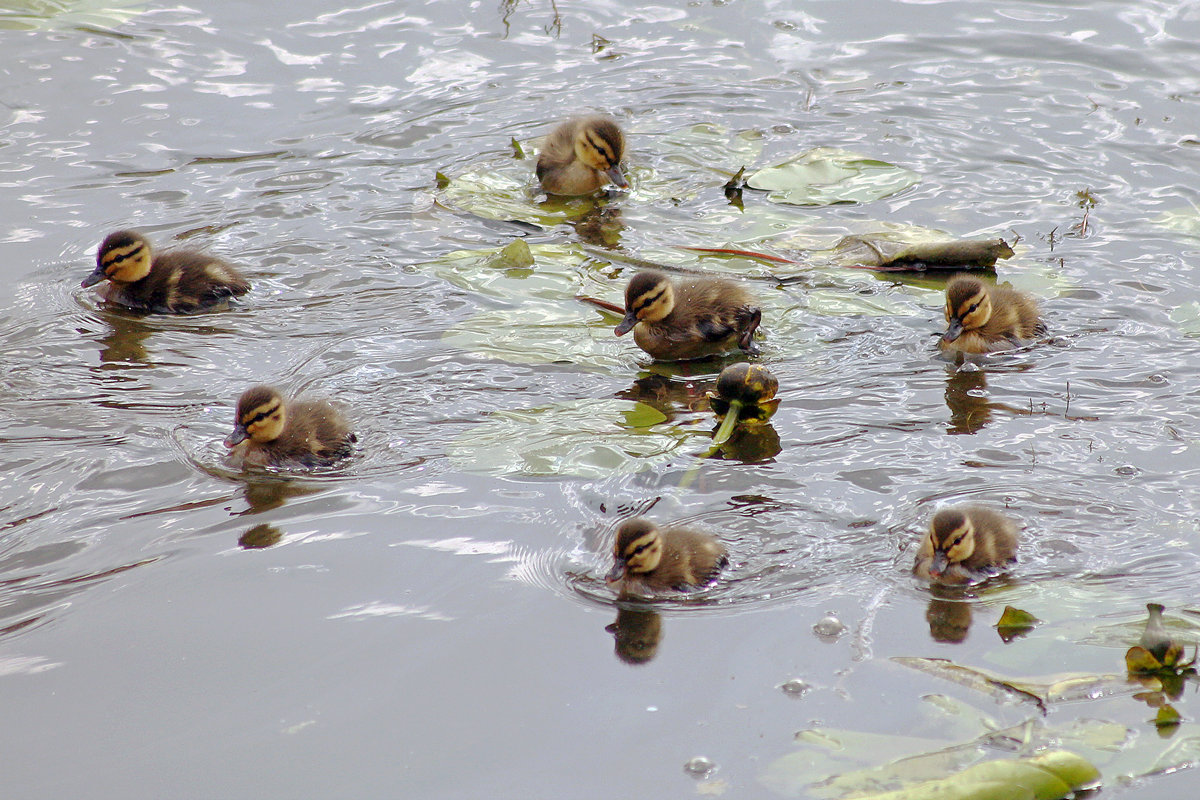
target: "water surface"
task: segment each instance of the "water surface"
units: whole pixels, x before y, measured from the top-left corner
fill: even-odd
[[[0,94],[0,232],[9,297],[0,314],[3,492],[0,496],[0,691],[7,786],[15,796],[505,797],[690,796],[826,796],[788,756],[825,752],[793,737],[810,728],[853,742],[824,774],[884,763],[885,740],[925,753],[1023,724],[1027,733],[972,746],[964,761],[1059,744],[1091,757],[1105,770],[1104,798],[1195,790],[1193,724],[1160,738],[1122,668],[1150,600],[1164,603],[1181,637],[1196,639],[1197,508],[1200,296],[1192,265],[1200,248],[1197,154],[1200,12],[1174,3],[968,2],[590,4],[546,3],[323,6],[21,6],[0,16],[7,68]],[[728,458],[699,461],[713,424],[703,398],[721,364],[655,367],[576,291],[617,301],[632,269],[580,254],[580,240],[622,252],[765,278],[763,264],[687,257],[676,246],[826,239],[889,223],[1018,241],[998,276],[1038,295],[1053,335],[1044,343],[961,370],[933,356],[941,312],[940,283],[820,267],[785,289],[757,281],[765,312],[764,363],[779,377],[783,403],[770,429]],[[136,226],[162,244],[201,246],[242,266],[256,287],[237,307],[189,318],[132,317],[78,289],[106,232]],[[220,447],[241,390],[261,381],[346,403],[362,449],[339,468],[293,482],[232,471]],[[635,511],[710,528],[729,544],[734,564],[719,586],[651,609],[619,608],[600,582],[614,525]],[[1008,577],[961,596],[936,596],[907,575],[917,538],[937,504],[968,500],[1002,505],[1025,526],[1020,566]],[[922,182],[882,201],[821,207],[778,206],[748,191],[743,212],[729,205],[720,187],[741,165],[766,166],[819,145],[846,148],[916,171]],[[561,116],[606,110],[627,128],[633,191],[600,204],[539,205],[529,160],[512,155]],[[1116,673],[1121,688],[1047,707],[986,696],[891,660],[935,656],[1017,677]],[[498,275],[476,252],[505,246],[519,236],[534,246],[535,266]],[[1007,604],[1044,620],[1030,635],[1005,645],[992,629]],[[811,628],[831,611],[849,631],[829,642]],[[683,770],[698,755],[718,766],[700,782]],[[1198,716],[1191,688],[1175,704],[1186,719]],[[798,677],[812,688],[795,698],[778,687]]]

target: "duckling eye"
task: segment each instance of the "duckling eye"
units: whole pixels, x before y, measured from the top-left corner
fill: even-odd
[[[639,555],[645,550],[647,545],[638,545],[634,550],[634,555]]]
[[[969,314],[974,312],[979,308],[979,303],[977,302],[971,305],[966,313]]]

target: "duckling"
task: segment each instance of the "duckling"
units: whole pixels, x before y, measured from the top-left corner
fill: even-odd
[[[636,594],[666,590],[685,590],[707,584],[714,580],[718,571],[728,563],[725,547],[711,535],[679,527],[661,529],[645,518],[634,518],[623,523],[618,530],[614,546],[615,565],[606,578],[606,583],[615,586],[620,594]]]
[[[326,466],[347,455],[357,438],[339,412],[326,401],[285,402],[277,390],[267,386],[256,386],[243,393],[238,402],[234,429],[224,441],[225,446],[239,449],[243,464],[254,466]]]
[[[973,505],[964,505],[942,509],[935,514],[915,560],[913,571],[918,577],[941,583],[961,584],[979,580],[997,572],[1015,560],[1019,536],[1016,524],[1001,513],[985,507]]]
[[[761,321],[761,310],[754,304],[751,295],[737,284],[723,279],[695,277],[674,281],[660,271],[643,271],[633,276],[625,292],[626,315],[614,331],[619,337],[633,329],[636,344],[657,360],[670,361],[690,360],[722,353],[737,347],[752,355],[759,354],[752,338]]]
[[[990,285],[972,276],[958,274],[947,283],[945,312],[948,328],[939,343],[940,350],[978,354],[1018,347],[1034,337],[1046,334],[1046,329],[1040,318],[1036,301],[1027,294],[1005,287]]]
[[[153,313],[186,314],[209,308],[231,297],[238,297],[249,291],[251,285],[235,268],[219,259],[194,250],[177,250],[154,255],[147,239],[138,232],[125,230],[110,234],[99,247],[96,268],[81,284],[84,289],[107,279],[112,283],[102,294],[105,300],[135,309]]]
[[[558,126],[545,140],[537,161],[536,174],[544,191],[549,194],[566,195],[583,195],[592,193],[610,182],[623,189],[629,185],[620,168],[625,146],[623,133],[615,121],[608,116],[591,116],[571,119]]]

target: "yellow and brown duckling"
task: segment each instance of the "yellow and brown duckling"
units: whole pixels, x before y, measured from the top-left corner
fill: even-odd
[[[738,347],[753,356],[759,352],[752,339],[761,321],[761,310],[756,306],[750,293],[734,282],[717,278],[689,277],[674,281],[661,271],[643,271],[633,276],[625,292],[626,315],[614,331],[619,337],[633,329],[636,344],[658,361],[676,361],[696,359],[724,353]]]
[[[226,447],[234,448],[245,466],[326,466],[349,454],[356,437],[338,410],[326,401],[286,402],[276,389],[266,386],[256,386],[243,393],[238,402],[234,429],[224,441]]]
[[[705,585],[715,580],[717,574],[728,562],[725,547],[711,535],[679,527],[658,528],[654,523],[642,518],[633,518],[619,526],[614,545],[614,567],[606,577],[606,582],[621,594],[640,594],[671,590],[685,590]]]
[[[544,191],[549,194],[564,195],[588,195],[610,183],[622,188],[630,186],[620,168],[625,146],[624,136],[618,124],[608,116],[591,116],[571,119],[561,124],[546,138],[538,157],[536,174]]]
[[[962,584],[980,580],[1001,571],[1015,560],[1019,537],[1017,525],[1006,516],[992,509],[975,505],[965,505],[941,509],[934,515],[928,532],[922,542],[912,570],[918,577],[940,583]]]
[[[85,289],[105,280],[111,281],[102,294],[105,300],[135,309],[154,313],[187,314],[210,308],[232,297],[239,297],[249,291],[251,285],[235,268],[219,259],[194,250],[177,250],[154,254],[147,239],[136,231],[122,230],[109,235],[99,247],[96,268],[81,284]]]
[[[975,277],[967,275],[958,275],[950,280],[946,288],[945,314],[948,326],[938,346],[942,350],[976,354],[993,352],[1017,347],[1046,332],[1036,301],[1031,296],[1008,287],[990,285]]]

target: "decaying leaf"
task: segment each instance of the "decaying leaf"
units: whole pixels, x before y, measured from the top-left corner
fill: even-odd
[[[1015,253],[1004,239],[951,239],[933,242],[911,242],[897,241],[881,236],[858,235],[843,238],[834,248],[835,255],[845,264],[884,271],[904,271],[993,269],[997,260],[1011,258]]]
[[[1089,674],[1085,673],[1054,675],[1033,679],[1018,679],[1002,676],[977,668],[958,665],[946,659],[909,657],[892,657],[891,661],[952,681],[995,697],[1012,696],[1033,700],[1043,711],[1049,703],[1089,698],[1107,694],[1126,693],[1128,688],[1123,676],[1108,674]]]

